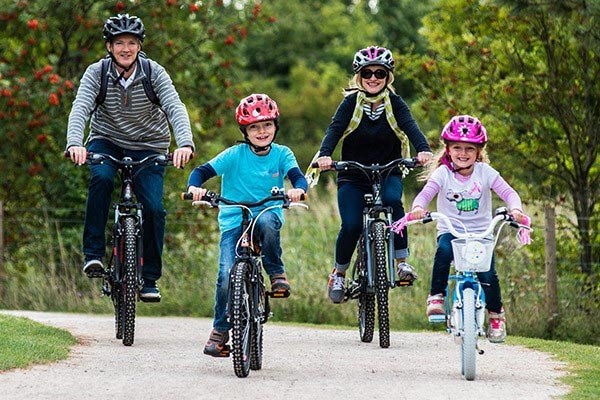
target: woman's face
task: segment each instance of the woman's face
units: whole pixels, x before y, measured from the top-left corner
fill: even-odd
[[[388,77],[389,71],[384,67],[380,65],[371,65],[363,68],[359,71],[362,87],[370,94],[376,94],[382,91],[385,87],[388,81]]]
[[[129,34],[123,34],[118,36],[111,42],[107,44],[107,48],[113,55],[119,65],[127,69],[134,63],[141,48],[141,44],[139,40],[136,36]]]

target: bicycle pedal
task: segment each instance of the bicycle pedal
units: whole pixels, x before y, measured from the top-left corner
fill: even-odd
[[[446,315],[444,314],[433,314],[428,317],[428,319],[430,323],[445,323],[446,321]]]
[[[157,303],[161,301],[161,297],[153,297],[149,298],[147,297],[141,297],[140,295],[140,299],[142,302],[149,303]]]
[[[412,286],[414,281],[415,280],[397,280],[396,282],[395,280],[395,285],[398,286],[406,287],[407,286]]]
[[[268,292],[269,297],[274,298],[285,298],[289,297],[291,293],[290,290],[281,290],[279,291],[274,291]]]

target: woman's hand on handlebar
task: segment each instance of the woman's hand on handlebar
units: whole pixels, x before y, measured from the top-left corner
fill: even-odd
[[[194,201],[201,201],[207,192],[207,189],[201,187],[189,186],[188,189],[188,193],[192,194],[193,198],[191,199]]]
[[[431,152],[426,151],[424,152],[419,152],[416,157],[417,160],[420,165],[424,166],[428,164],[428,163],[432,161],[433,155]]]
[[[333,169],[332,166],[333,160],[328,156],[324,156],[317,158],[316,163],[317,163],[320,170],[323,171]]]
[[[289,189],[287,192],[287,197],[293,202],[298,202],[304,199],[305,190],[297,188],[292,188],[294,189]]]
[[[77,165],[82,165],[86,163],[87,155],[87,150],[85,147],[81,146],[72,146],[68,148],[68,150],[69,156],[73,163]]]

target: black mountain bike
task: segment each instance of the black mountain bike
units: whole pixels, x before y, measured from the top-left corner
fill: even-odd
[[[233,365],[236,376],[241,378],[249,376],[249,370],[258,370],[262,369],[263,347],[263,326],[267,321],[270,315],[269,298],[281,298],[289,296],[289,291],[268,292],[264,282],[260,243],[252,237],[255,223],[266,210],[279,207],[286,209],[297,206],[307,208],[306,204],[291,202],[283,190],[275,187],[269,196],[257,202],[240,202],[229,200],[216,193],[208,191],[201,201],[192,203],[196,205],[206,205],[210,207],[240,207],[242,214],[242,235],[237,244],[235,261],[230,271],[228,314],[229,320],[232,326],[231,332]],[[277,202],[281,204],[270,205],[254,217],[250,209],[263,205],[269,202]],[[191,194],[182,193],[183,200],[191,200]]]
[[[103,275],[102,293],[110,297],[114,305],[116,338],[121,339],[125,346],[131,346],[134,341],[136,304],[140,299],[140,291],[143,286],[142,272],[143,268],[143,227],[142,204],[138,202],[134,192],[134,176],[146,167],[153,165],[172,166],[172,154],[159,154],[146,157],[138,161],[134,161],[129,157],[118,159],[108,154],[88,153],[86,162],[91,165],[109,162],[117,167],[121,181],[121,187],[119,199],[113,206],[114,212],[114,224],[112,228],[112,250],[109,264]],[[161,301],[148,299],[146,301]]]
[[[384,165],[376,164],[369,166],[353,161],[333,161],[332,166],[335,171],[341,171],[354,169],[362,172],[368,177],[371,184],[371,193],[364,194],[365,206],[363,210],[363,230],[359,239],[354,263],[350,280],[346,290],[344,301],[358,299],[358,317],[360,338],[362,342],[369,342],[373,340],[375,321],[375,309],[377,308],[380,347],[388,348],[390,343],[388,297],[390,288],[401,286],[410,286],[413,282],[397,280],[394,262],[394,234],[389,228],[393,221],[391,208],[383,205],[381,194],[382,183],[386,175],[395,168],[402,168],[405,173],[414,168],[418,165],[417,159],[396,159]],[[319,167],[316,163],[312,167]]]

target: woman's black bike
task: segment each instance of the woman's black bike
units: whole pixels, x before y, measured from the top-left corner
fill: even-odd
[[[273,188],[269,196],[257,202],[240,202],[229,200],[216,193],[208,191],[201,201],[196,202],[192,205],[205,205],[211,207],[240,207],[242,214],[242,235],[237,244],[235,261],[230,271],[228,313],[229,321],[232,325],[231,332],[232,347],[231,351],[235,375],[242,378],[248,376],[250,370],[258,370],[262,369],[263,345],[263,326],[267,321],[270,315],[269,298],[280,298],[289,296],[289,291],[268,292],[264,282],[260,243],[253,236],[255,223],[265,211],[278,207],[286,209],[297,206],[307,208],[306,204],[291,202],[282,189]],[[251,209],[270,202],[275,202],[279,203],[267,207],[256,216],[252,215]],[[191,200],[191,194],[183,193],[181,197],[185,200]]]
[[[356,299],[358,303],[359,334],[362,342],[369,342],[373,340],[375,321],[375,311],[377,307],[377,314],[379,333],[379,345],[383,348],[388,348],[390,344],[388,299],[389,290],[395,287],[412,285],[412,281],[401,281],[397,279],[394,262],[394,234],[388,229],[393,222],[392,213],[392,208],[383,205],[381,191],[386,175],[396,168],[401,168],[404,174],[418,165],[417,159],[396,159],[384,165],[376,164],[369,166],[353,161],[334,161],[331,165],[334,171],[357,170],[363,172],[370,182],[371,186],[371,192],[364,195],[365,205],[363,212],[363,230],[358,241],[355,261],[352,270],[351,278],[346,290],[344,301]],[[312,167],[318,167],[318,163],[313,163]]]
[[[121,339],[125,346],[131,346],[134,341],[136,306],[137,301],[141,300],[140,293],[144,282],[142,277],[143,259],[143,228],[142,205],[136,198],[134,190],[134,178],[137,173],[147,167],[154,165],[172,165],[172,154],[159,154],[146,157],[138,161],[134,161],[129,157],[118,159],[108,154],[88,153],[86,162],[91,165],[101,164],[109,162],[117,167],[121,181],[120,196],[113,206],[114,210],[114,224],[112,228],[112,250],[108,268],[102,273],[93,277],[103,278],[102,293],[110,297],[114,305],[116,338]],[[158,302],[161,298],[142,299],[147,302]]]

